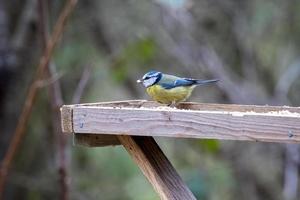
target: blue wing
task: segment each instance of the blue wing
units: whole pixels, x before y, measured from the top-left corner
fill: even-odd
[[[157,83],[160,85],[164,88],[167,89],[171,89],[176,87],[185,86],[189,86],[195,84],[196,84],[196,80],[192,79],[181,78],[176,76],[168,75],[164,74],[160,81]]]
[[[202,84],[213,83],[219,81],[215,79],[211,80],[203,80],[188,78],[181,78],[176,76],[168,75],[164,74],[160,81],[157,83],[160,85],[164,88],[167,89],[171,89],[176,87],[185,86],[197,85]]]
[[[177,79],[179,80],[174,81],[171,83],[161,83],[161,86],[165,88],[166,89],[171,89],[176,87],[185,86],[190,86],[194,84],[195,84],[195,82],[190,80],[181,79]]]

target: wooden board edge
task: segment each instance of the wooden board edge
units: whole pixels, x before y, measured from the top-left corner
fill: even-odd
[[[61,114],[61,122],[62,132],[67,133],[72,133],[74,132],[73,125],[73,108],[74,106],[69,105],[65,105],[60,108]]]

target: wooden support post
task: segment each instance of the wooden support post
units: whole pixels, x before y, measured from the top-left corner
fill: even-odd
[[[131,136],[119,135],[118,138],[132,158],[142,171],[154,188],[159,195],[162,200],[194,200],[196,199],[192,193],[183,181],[162,151],[158,145],[152,137],[142,136]]]

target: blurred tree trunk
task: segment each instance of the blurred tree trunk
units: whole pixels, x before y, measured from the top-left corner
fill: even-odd
[[[34,24],[34,13],[33,9],[35,5],[35,0],[28,0],[22,4],[17,3],[12,6],[10,1],[1,0],[0,3],[0,68],[0,119],[4,125],[0,127],[0,132],[2,133],[0,141],[0,158],[2,158],[10,139],[10,133],[12,133],[16,123],[17,117],[22,105],[22,98],[24,94],[32,76],[32,69],[31,67],[34,62],[34,60],[38,55],[31,51],[31,48],[34,48],[36,41],[32,40],[35,36],[35,27],[31,25]],[[17,16],[15,12],[17,10],[21,11]],[[13,27],[11,22],[16,21],[19,23],[15,23]],[[27,47],[27,43],[33,44]]]

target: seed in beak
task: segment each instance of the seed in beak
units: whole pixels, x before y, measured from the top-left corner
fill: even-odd
[[[138,81],[137,79],[137,83],[142,83],[143,81],[139,79]]]

